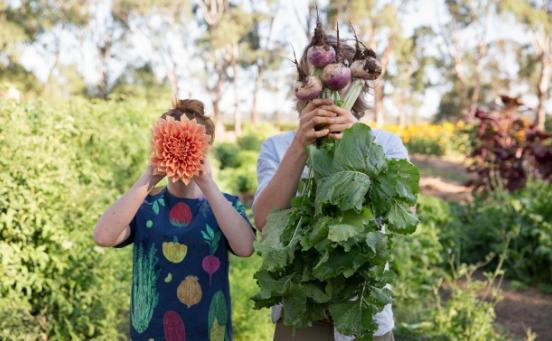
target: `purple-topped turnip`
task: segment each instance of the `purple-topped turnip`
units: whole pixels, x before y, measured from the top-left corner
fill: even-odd
[[[344,88],[350,83],[352,75],[351,74],[351,70],[348,66],[343,63],[343,55],[340,47],[339,28],[337,25],[336,36],[337,34],[336,53],[336,62],[331,64],[326,65],[323,70],[322,76],[322,80],[326,86],[330,89],[335,91],[340,90]]]
[[[307,55],[307,60],[313,65],[318,68],[322,68],[329,64],[334,62],[336,57],[336,51],[328,44],[317,10],[317,21],[315,29],[313,38],[311,42],[311,47],[308,48]]]
[[[296,96],[299,100],[305,100],[309,101],[318,97],[319,97],[322,91],[323,87],[322,83],[319,78],[313,75],[309,75],[302,69],[297,61],[294,51],[294,58],[295,58],[292,62],[296,65],[298,73],[298,78],[294,85],[294,92]]]

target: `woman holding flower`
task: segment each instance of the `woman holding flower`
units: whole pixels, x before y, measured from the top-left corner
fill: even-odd
[[[244,209],[237,197],[222,193],[213,179],[206,157],[207,150],[214,139],[214,124],[204,113],[203,104],[196,100],[179,100],[173,109],[163,114],[154,128],[152,159],[144,173],[129,190],[106,210],[97,222],[94,238],[98,245],[108,247],[120,247],[133,244],[133,269],[130,337],[134,340],[232,340],[232,329],[228,274],[228,250],[243,258],[252,255],[255,236]],[[167,186],[157,191],[153,187],[166,176],[170,179]]]

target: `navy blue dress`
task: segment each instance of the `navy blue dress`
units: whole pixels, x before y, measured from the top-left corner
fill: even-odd
[[[207,200],[203,198],[191,199],[174,197],[165,187],[159,194],[147,196],[130,225],[131,231],[130,237],[117,247],[122,247],[133,243],[133,263],[130,336],[132,340],[165,340],[170,341],[197,340],[228,341],[232,340],[231,306],[229,287],[229,245],[218,225]],[[224,194],[238,212],[247,220],[244,207],[236,196]]]

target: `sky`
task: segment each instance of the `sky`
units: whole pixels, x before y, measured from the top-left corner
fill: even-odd
[[[74,64],[85,78],[88,84],[96,84],[98,80],[98,72],[97,53],[93,42],[102,38],[103,28],[110,23],[106,14],[112,0],[100,0],[95,10],[96,18],[92,24],[93,30],[87,30],[87,34],[78,36],[70,31],[58,29],[55,33],[62,37],[60,64]],[[193,97],[202,100],[210,110],[209,94],[196,85],[200,72],[193,72],[202,68],[201,63],[193,58],[190,52],[192,48],[192,39],[182,39],[182,35],[190,38],[197,37],[201,32],[195,21],[190,20],[190,25],[186,28],[186,32],[163,32],[171,43],[170,47],[178,57],[180,97]],[[294,103],[290,90],[295,76],[293,64],[285,60],[281,68],[269,78],[277,91],[261,91],[258,102],[258,110],[269,116],[279,111],[282,118],[291,119],[295,118]],[[307,18],[308,0],[281,1],[282,7],[275,13],[274,32],[275,38],[289,43],[288,55],[281,58],[292,57],[291,47],[300,52],[307,42],[300,18]],[[135,22],[129,45],[121,45],[113,48],[117,56],[109,64],[111,78],[114,79],[125,70],[126,63],[117,61],[117,58],[142,61],[145,55],[151,57],[155,72],[160,79],[167,75],[162,55],[156,52],[161,46],[154,46],[139,28],[145,23]],[[407,7],[407,12],[402,23],[407,34],[411,34],[417,26],[430,26],[438,31],[440,24],[448,20],[444,7],[443,0],[418,0],[415,6]],[[22,62],[26,68],[33,71],[41,80],[45,80],[53,60],[51,54],[45,52],[52,43],[51,36],[44,36],[39,45],[26,47],[22,55]],[[231,86],[226,88],[222,104],[223,111],[229,114],[234,112],[235,99],[238,98],[239,110],[245,113],[249,112],[253,82],[251,73],[243,71],[238,74],[239,92],[236,96]],[[528,40],[520,27],[512,23],[491,18],[488,23],[490,28],[488,39],[507,38],[522,41]],[[441,94],[448,89],[435,87],[425,90],[422,104],[418,111],[420,117],[429,118],[437,111]],[[390,98],[385,101],[386,112],[392,115],[397,115],[397,109]],[[506,69],[515,74],[516,69],[515,60],[505,55],[505,62],[512,65]],[[150,27],[165,27],[159,18],[153,17],[149,23]],[[434,72],[428,76],[433,79],[439,79],[440,75]],[[325,0],[318,3],[322,7],[326,5]],[[465,38],[467,44],[470,37],[469,32]],[[162,41],[155,41],[163,47]],[[520,93],[524,89],[517,89]]]

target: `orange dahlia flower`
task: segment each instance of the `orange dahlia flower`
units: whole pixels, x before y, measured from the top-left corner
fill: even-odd
[[[209,137],[206,133],[204,126],[199,124],[194,120],[188,120],[184,114],[179,121],[170,116],[165,119],[162,118],[157,121],[153,128],[152,137],[152,149],[151,164],[154,170],[154,174],[165,174],[171,181],[175,182],[181,180],[187,185],[193,176],[198,174],[202,167],[202,162],[206,155],[209,144]]]

